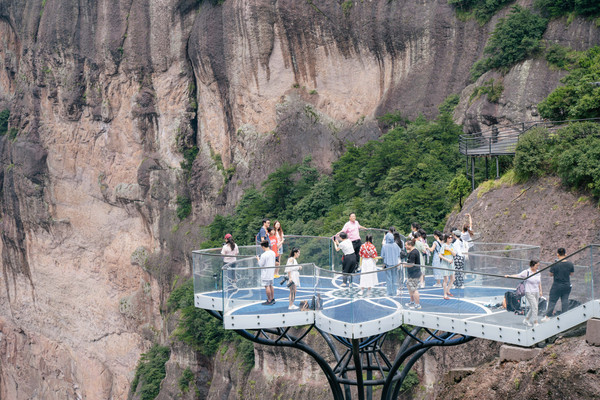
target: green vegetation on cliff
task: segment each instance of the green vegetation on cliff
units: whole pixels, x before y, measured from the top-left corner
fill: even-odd
[[[514,163],[515,172],[520,179],[524,180],[550,174],[557,174],[567,187],[587,191],[595,197],[600,200],[600,124],[592,122],[575,122],[553,133],[544,128],[536,128],[524,134],[517,145]]]
[[[152,400],[158,396],[160,389],[160,384],[166,375],[165,364],[169,360],[170,351],[169,347],[154,345],[150,350],[142,355],[136,369],[135,375],[131,385],[131,390],[130,399],[134,394],[139,393],[141,400]],[[140,386],[139,391],[137,386]]]
[[[565,57],[570,54],[571,60],[576,60],[571,68],[571,73],[561,80],[564,85],[557,88],[543,101],[539,104],[538,108],[542,117],[552,120],[579,119],[592,118],[600,117],[600,47],[597,46],[583,53],[565,53]]]
[[[393,225],[406,230],[412,221],[418,221],[429,231],[443,228],[447,215],[455,204],[448,194],[448,184],[456,175],[462,165],[458,149],[458,137],[462,132],[460,127],[453,123],[450,112],[444,112],[435,121],[427,121],[421,117],[403,126],[399,124],[391,129],[378,140],[371,141],[362,146],[348,144],[346,152],[333,165],[332,175],[322,175],[313,167],[310,157],[297,165],[284,165],[271,174],[263,184],[261,189],[251,188],[247,190],[231,216],[217,216],[208,229],[210,240],[202,245],[206,247],[220,246],[225,233],[232,233],[240,245],[252,243],[264,216],[280,220],[286,232],[308,235],[329,235],[338,231],[345,222],[350,212],[356,212],[363,226],[382,227]],[[449,99],[450,106],[445,103],[439,108],[450,111],[456,103],[456,95]],[[391,121],[405,121],[398,115],[387,115],[385,119]]]
[[[540,16],[535,14],[529,10],[518,6],[513,6],[510,13],[506,18],[501,18],[492,33],[483,51],[488,57],[476,62],[471,69],[471,80],[474,81],[487,71],[493,69],[498,69],[502,71],[506,71],[515,64],[528,58],[535,54],[540,48],[542,36],[546,29],[548,21]]]
[[[474,17],[479,23],[485,23],[489,21],[494,14],[508,4],[514,2],[514,0],[448,0],[448,4],[452,5],[460,16],[465,17]]]
[[[535,0],[534,6],[544,13],[551,17],[559,17],[565,15],[572,14],[586,16],[596,16],[600,15],[600,2],[597,0]]]

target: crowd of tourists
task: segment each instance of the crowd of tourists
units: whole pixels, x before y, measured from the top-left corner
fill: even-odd
[[[421,309],[419,289],[425,287],[425,268],[431,268],[435,283],[431,286],[443,288],[443,299],[448,300],[453,296],[452,290],[464,287],[464,266],[469,250],[473,245],[473,224],[471,215],[465,214],[467,218],[461,229],[453,228],[447,234],[435,229],[431,245],[427,240],[427,232],[417,223],[412,223],[408,237],[401,235],[394,227],[390,227],[383,237],[380,255],[373,241],[373,235],[367,233],[363,244],[359,231],[367,229],[358,222],[355,214],[351,213],[343,228],[332,237],[335,250],[342,252],[342,288],[351,288],[353,273],[360,271],[357,296],[369,296],[373,288],[379,284],[377,261],[381,258],[385,275],[387,296],[400,295],[400,284],[405,283],[411,299],[405,306],[412,309]],[[269,219],[264,219],[256,237],[257,253],[256,257],[261,268],[261,285],[265,287],[266,301],[262,305],[273,305],[276,301],[274,297],[274,279],[279,278],[283,244],[285,240],[281,223],[277,220],[272,227]],[[569,276],[573,274],[573,264],[562,260],[565,256],[565,249],[561,248],[557,252],[558,262],[549,270],[554,279],[550,294],[548,309],[542,322],[552,316],[559,298],[564,311],[568,306],[568,297],[571,289]],[[518,274],[505,276],[524,279],[524,295],[529,306],[529,312],[523,322],[526,326],[538,325],[538,302],[543,293],[539,271],[539,261],[531,260],[530,268]],[[303,267],[298,264],[300,249],[294,246],[290,251],[283,273],[289,289],[289,310],[299,309],[295,302],[297,289],[300,285],[300,271]],[[226,234],[222,252],[225,264],[234,261],[239,252],[231,234]],[[230,286],[236,287],[235,269],[227,269],[227,276]]]

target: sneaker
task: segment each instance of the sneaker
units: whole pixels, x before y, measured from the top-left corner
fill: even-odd
[[[533,326],[535,327],[539,326],[539,324],[536,320],[536,322],[534,322]]]
[[[269,303],[269,305],[274,305],[276,301],[274,300],[276,299],[272,299]]]
[[[413,302],[408,302],[410,303],[406,303],[405,306],[411,308],[415,305],[414,304]]]
[[[419,304],[417,304],[413,307],[416,309],[421,309],[421,305]]]
[[[267,301],[260,304],[264,305],[270,305],[271,304],[270,301],[267,300]]]
[[[299,307],[295,305],[292,305],[287,308],[290,310],[295,310],[299,309]]]
[[[523,324],[529,327],[533,326],[532,325],[529,321],[528,319],[524,319],[523,322]]]
[[[541,323],[549,321],[551,319],[547,316],[544,316],[541,320],[540,322],[543,322]]]
[[[424,283],[420,283],[419,288],[425,288],[425,284]]]
[[[348,286],[347,285],[346,283],[343,283],[339,286],[344,287]]]
[[[364,291],[360,290],[357,295],[360,296],[364,295],[363,294],[363,292]]]
[[[434,287],[442,287],[442,285],[437,283],[432,286]]]

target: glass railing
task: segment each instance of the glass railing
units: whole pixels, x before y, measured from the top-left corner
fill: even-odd
[[[408,280],[409,265],[403,264],[385,270],[380,260],[376,261],[376,271],[345,274],[341,273],[341,252],[334,252],[330,237],[309,237],[288,235],[285,240],[278,270],[281,276],[273,281],[275,304],[266,305],[267,295],[262,275],[264,268],[257,267],[256,246],[242,246],[234,262],[225,263],[219,248],[193,252],[195,296],[210,299],[201,303],[241,321],[261,322],[263,326],[291,326],[301,320],[290,317],[304,312],[307,316],[302,323],[316,322],[321,329],[340,335],[350,332],[352,336],[357,337],[391,329],[403,322],[398,315],[408,311],[424,317],[416,322],[426,321],[426,316],[457,318],[465,325],[470,321],[494,326],[520,329],[531,329],[523,323],[524,315],[507,311],[503,306],[506,292],[513,292],[523,279],[506,278],[529,268],[529,260],[539,259],[540,247],[514,244],[475,243],[464,261],[463,269],[423,267],[425,275],[422,283]],[[571,278],[572,289],[570,295],[572,307],[600,298],[600,285],[594,285],[594,277],[600,275],[600,245],[591,245],[565,258],[574,264],[574,272]],[[290,304],[291,289],[286,281],[285,264],[293,247],[300,248],[300,285],[295,288],[295,300]],[[540,273],[543,295],[548,300],[553,279],[549,272],[554,263],[542,262]],[[433,271],[438,270],[449,288],[445,293],[444,288],[437,285]],[[379,253],[384,230],[373,241]],[[411,303],[411,293],[419,293],[419,307]],[[397,277],[397,286],[392,288],[392,277]],[[520,304],[526,309],[527,305],[524,297]]]

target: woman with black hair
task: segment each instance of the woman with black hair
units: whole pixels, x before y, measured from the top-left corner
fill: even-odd
[[[366,235],[365,242],[361,247],[359,253],[361,257],[361,267],[360,284],[359,282],[360,290],[358,295],[362,295],[365,287],[367,290],[367,295],[372,290],[370,289],[378,284],[377,272],[375,259],[378,255],[375,247],[372,242],[374,237],[370,235]]]
[[[236,258],[235,256],[239,254],[239,250],[237,245],[234,240],[231,234],[225,234],[225,243],[222,248],[221,253],[223,255],[227,255],[223,259],[225,265],[229,264],[227,271],[226,287],[230,287],[237,288],[236,279],[235,270],[234,270]]]
[[[356,256],[352,242],[348,239],[348,235],[344,232],[340,232],[339,235],[341,241],[340,243],[334,235],[333,239],[336,252],[341,249],[343,253],[342,260],[343,280],[342,287],[347,287],[348,275],[354,272],[356,268],[357,262]]]
[[[288,273],[288,278],[289,282],[288,286],[290,291],[289,300],[289,310],[295,310],[299,308],[298,306],[294,305],[296,295],[296,291],[297,287],[300,287],[300,276],[299,271],[303,268],[298,263],[297,259],[300,254],[299,248],[295,247],[291,251],[286,265],[285,272]]]

